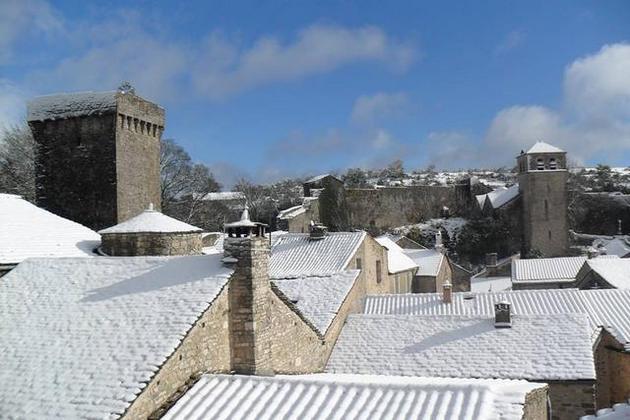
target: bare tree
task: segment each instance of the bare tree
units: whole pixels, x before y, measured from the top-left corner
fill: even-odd
[[[16,125],[3,129],[0,135],[0,192],[17,194],[30,201],[35,201],[35,143],[30,130],[26,124]]]

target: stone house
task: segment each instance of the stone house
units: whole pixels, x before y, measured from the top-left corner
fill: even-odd
[[[342,375],[317,374],[305,375],[267,377],[232,375],[205,375],[164,415],[163,420],[199,420],[219,417],[245,419],[273,418],[310,419],[334,419],[352,418],[443,419],[453,418],[470,419],[480,418],[514,420],[537,420],[547,418],[547,385],[523,381],[446,378],[423,378],[375,375]]]
[[[630,259],[624,258],[596,258],[585,261],[576,276],[575,287],[582,289],[615,288],[620,289],[630,289]]]
[[[311,222],[320,222],[319,209],[319,202],[317,197],[304,197],[303,204],[280,211],[277,217],[278,228],[285,231],[299,233],[305,233],[309,232]]]
[[[40,208],[16,195],[6,194],[0,194],[0,277],[8,272],[25,259],[36,257],[83,257],[96,256],[94,252],[101,243],[101,236],[89,228]]]
[[[388,264],[388,273],[390,278],[390,282],[394,285],[394,293],[411,293],[414,276],[418,270],[418,265],[410,258],[406,255],[403,249],[386,236],[381,236],[374,239],[387,250]]]

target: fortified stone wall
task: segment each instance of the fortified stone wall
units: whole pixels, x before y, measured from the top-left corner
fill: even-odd
[[[216,299],[189,331],[178,348],[167,360],[124,414],[123,419],[144,419],[169,402],[169,399],[179,396],[179,392],[193,381],[196,376],[203,372],[220,373],[229,373],[231,368],[229,324],[229,311],[228,288],[224,287]]]
[[[392,187],[373,189],[346,189],[346,199],[350,215],[350,223],[353,227],[382,230],[403,225],[417,223],[424,220],[441,216],[443,207],[448,207],[451,215],[466,216],[472,209],[472,197],[470,183],[448,186],[426,186]]]
[[[534,382],[547,382],[549,385],[549,396],[551,404],[552,420],[573,420],[585,415],[595,413],[595,381],[553,381],[537,380]]]
[[[180,255],[202,255],[202,240],[200,232],[192,232],[190,233],[124,233],[102,234],[102,246],[103,252],[110,256],[157,256]]]

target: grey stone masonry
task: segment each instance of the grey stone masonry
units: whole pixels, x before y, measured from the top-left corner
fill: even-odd
[[[202,255],[202,240],[200,232],[186,232],[176,233],[168,232],[164,233],[152,232],[146,232],[144,233],[107,233],[102,235],[102,248],[103,252],[110,256],[158,256],[181,255]]]
[[[232,354],[232,370],[238,373],[261,375],[274,375],[271,347],[272,334],[271,321],[269,302],[272,294],[268,272],[269,250],[268,239],[263,236],[248,236],[246,237],[229,237],[225,239],[224,248],[226,260],[234,264],[234,271],[229,286],[231,350]]]

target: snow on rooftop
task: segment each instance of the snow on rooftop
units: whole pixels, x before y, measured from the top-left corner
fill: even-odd
[[[528,315],[513,315],[511,328],[495,328],[494,318],[475,316],[435,316],[367,315],[349,315],[325,369],[330,373],[374,374],[387,375],[549,380],[595,380],[595,370],[591,339],[591,331],[585,314],[558,314],[554,316]]]
[[[99,231],[100,234],[131,233],[165,233],[188,232],[201,232],[202,229],[175,219],[155,210],[151,207],[138,215],[128,220],[111,227]]]
[[[234,192],[230,191],[231,192],[212,192],[208,193],[203,196],[202,200],[207,201],[213,201],[236,200],[246,200],[244,193],[238,191]]]
[[[186,256],[182,257],[156,257],[28,259],[4,277],[0,283],[0,382],[11,385],[0,387],[0,412],[14,418],[113,418],[122,414],[179,344],[200,315],[208,308],[227,282],[232,271],[222,265],[220,256]]]
[[[451,304],[443,304],[441,294],[433,293],[398,295],[371,295],[366,297],[364,313],[371,314],[424,315],[471,315],[494,316],[494,304],[505,300],[511,303],[513,313],[523,315],[529,314],[552,315],[567,313],[582,313],[588,316],[592,332],[591,338],[596,341],[601,328],[605,328],[630,352],[630,312],[626,309],[630,307],[630,290],[613,289],[591,290],[565,289],[542,289],[534,290],[507,291],[487,293],[453,293]]]
[[[280,219],[290,219],[306,212],[306,208],[302,205],[299,205],[286,209],[279,212],[277,218]]]
[[[445,256],[441,253],[434,249],[405,249],[405,254],[419,267],[416,276],[437,276],[440,268],[444,260]]]
[[[309,239],[309,234],[288,233],[278,236],[272,244],[269,266],[270,277],[279,278],[330,275],[345,270],[366,236],[365,232],[330,232],[323,239],[315,240]]]
[[[612,258],[597,258],[588,260],[587,261],[588,266],[608,283],[612,286],[618,289],[630,289],[630,259]]]
[[[404,250],[391,239],[387,236],[380,236],[375,238],[378,243],[387,249],[388,263],[388,272],[391,274],[399,273],[405,271],[414,270],[418,268],[418,264],[408,256],[406,255]]]
[[[625,257],[630,256],[630,237],[626,236],[617,236],[610,238],[598,238],[593,241],[593,246],[596,248],[605,248],[606,255],[615,255],[621,258]]]
[[[16,195],[6,194],[0,194],[0,264],[17,264],[27,258],[36,257],[74,257],[94,255],[92,251],[100,245],[100,235],[88,228],[72,221],[65,219],[38,207]]]
[[[309,276],[287,279],[272,279],[273,284],[290,300],[291,300],[300,312],[317,330],[321,335],[325,335],[328,329],[353,286],[361,270],[349,270],[326,276]]]
[[[106,92],[84,92],[49,95],[37,97],[28,102],[27,109],[27,117],[28,121],[41,121],[51,119],[67,118],[105,113],[114,111],[116,107],[116,91],[108,91]]]
[[[523,418],[526,395],[546,385],[525,381],[442,378],[397,377],[393,376],[313,374],[269,377],[234,375],[205,375],[164,415],[163,420],[198,420],[214,418],[263,419],[281,418],[286,419],[394,419],[473,420],[482,419],[515,420]]]
[[[519,185],[515,184],[508,188],[502,187],[496,189],[486,194],[476,196],[479,205],[482,209],[487,199],[491,202],[490,203],[493,209],[499,208],[511,202],[519,196]]]
[[[541,141],[537,141],[527,152],[528,154],[537,153],[565,153],[562,149]]]
[[[595,415],[589,415],[580,417],[580,420],[626,420],[630,419],[630,400],[625,401],[627,402],[615,404],[610,408],[598,409]]]
[[[510,290],[512,286],[511,278],[503,276],[489,277],[478,277],[472,276],[470,280],[472,292],[493,292],[499,291]]]
[[[587,257],[579,256],[577,257],[564,257],[552,258],[530,259],[514,259],[512,262],[512,273],[511,275],[513,283],[534,283],[557,282],[573,282],[582,266],[587,261]],[[603,256],[598,258],[608,259],[616,257],[614,256]]]

